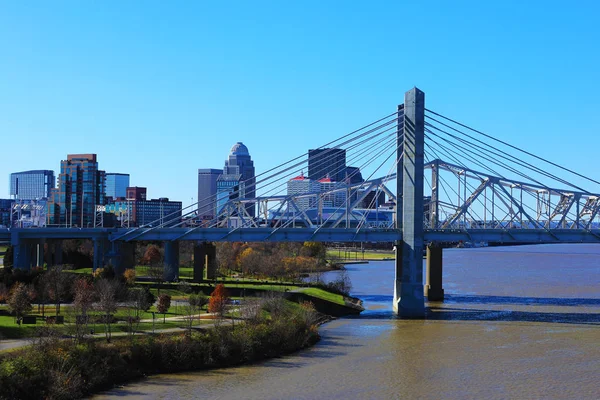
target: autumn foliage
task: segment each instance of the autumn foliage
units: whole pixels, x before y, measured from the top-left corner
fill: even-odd
[[[211,294],[209,302],[208,312],[217,314],[222,317],[225,312],[227,305],[229,301],[229,297],[227,292],[223,284],[218,284],[215,289]]]

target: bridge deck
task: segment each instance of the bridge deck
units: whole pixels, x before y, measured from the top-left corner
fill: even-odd
[[[70,228],[49,228],[7,229],[0,229],[0,242],[6,243],[20,239],[96,239],[105,238],[111,240],[138,241],[145,240],[168,241],[178,240],[195,241],[225,241],[236,242],[278,241],[358,242],[391,242],[401,239],[401,231],[394,229],[367,229],[363,230],[336,228],[284,228],[280,229],[266,228],[242,228],[238,229],[218,228],[166,228],[154,229],[92,228],[88,229]],[[600,243],[600,229],[587,230],[579,229],[470,229],[466,230],[442,229],[438,230],[424,230],[424,241],[453,242],[464,241],[502,243]]]

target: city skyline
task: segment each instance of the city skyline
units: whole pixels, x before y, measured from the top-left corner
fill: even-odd
[[[560,159],[563,165],[579,172],[597,171],[592,157],[579,157],[582,142],[592,149],[600,145],[600,123],[591,117],[598,106],[600,56],[594,51],[600,35],[594,27],[599,5],[585,1],[574,7],[513,3],[464,5],[440,4],[433,10],[425,4],[386,2],[375,5],[348,4],[343,8],[318,3],[281,5],[261,8],[254,5],[185,4],[178,8],[160,4],[116,3],[45,5],[30,5],[13,2],[1,5],[0,22],[5,57],[1,63],[0,118],[3,137],[28,139],[19,143],[19,151],[5,152],[0,160],[0,187],[8,188],[9,173],[32,169],[58,170],[58,160],[66,154],[95,153],[100,155],[104,171],[126,171],[138,185],[149,187],[149,198],[166,194],[188,205],[197,200],[197,169],[220,165],[233,140],[245,142],[257,163],[257,174],[306,152],[395,110],[407,89],[416,85],[428,93],[427,106],[510,143],[550,159]],[[565,133],[578,136],[578,140],[564,140]],[[159,21],[167,21],[168,28],[156,29]],[[413,15],[398,21],[398,15]],[[302,146],[290,144],[301,140]]]

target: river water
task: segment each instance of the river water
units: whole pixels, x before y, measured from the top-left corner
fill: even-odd
[[[312,348],[293,355],[254,365],[194,373],[156,376],[95,397],[99,399],[122,397],[129,399],[396,399],[467,399],[569,399],[600,398],[600,245],[538,245],[512,247],[444,250],[444,285],[447,300],[443,303],[429,303],[429,317],[425,320],[399,320],[393,317],[391,309],[394,272],[393,262],[383,261],[348,266],[348,272],[353,285],[353,295],[363,299],[366,310],[360,317],[338,319],[321,327],[322,341]],[[333,279],[338,272],[330,272],[326,278]]]

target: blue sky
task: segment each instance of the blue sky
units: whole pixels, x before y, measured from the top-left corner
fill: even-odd
[[[600,120],[596,117],[600,102],[600,33],[597,2],[507,1],[417,1],[364,2],[352,1],[252,2],[74,1],[36,2],[4,1],[0,3],[0,197],[8,197],[8,176],[12,172],[30,169],[52,169],[58,173],[60,160],[70,153],[97,153],[101,169],[131,174],[131,185],[147,186],[151,197],[168,197],[188,203],[197,196],[197,168],[221,168],[234,142],[242,141],[248,146],[258,173],[391,112],[403,101],[403,93],[415,85],[426,92],[428,107],[591,176],[598,176],[597,150],[600,143]]]

